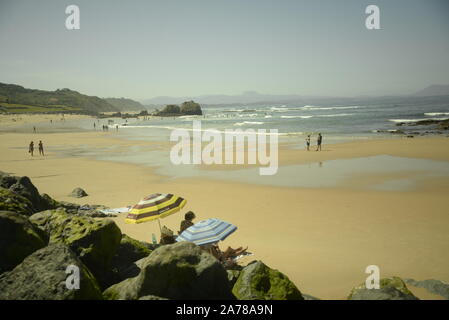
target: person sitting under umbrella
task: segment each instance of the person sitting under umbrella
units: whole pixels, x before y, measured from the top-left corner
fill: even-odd
[[[190,211],[185,214],[185,220],[182,221],[180,227],[180,231],[177,233],[180,234],[185,230],[190,227],[194,225],[195,224],[191,221],[196,218],[195,214],[191,211]]]
[[[160,243],[161,245],[168,244],[172,244],[176,242],[173,231],[166,227],[167,226],[162,226],[164,227],[161,230],[161,236]]]

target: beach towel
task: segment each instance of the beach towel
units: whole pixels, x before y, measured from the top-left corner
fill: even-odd
[[[100,210],[101,213],[107,214],[111,214],[128,213],[131,209],[130,205],[129,207],[123,207],[119,208],[107,209]]]

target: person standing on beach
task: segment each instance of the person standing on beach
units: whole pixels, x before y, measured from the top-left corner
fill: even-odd
[[[93,125],[95,131],[96,128],[96,123],[94,121]]]
[[[36,128],[37,127],[33,126],[33,132],[36,133]]]
[[[316,151],[319,151],[317,150],[321,151],[322,140],[322,136],[320,132],[318,135],[317,142],[317,147]]]
[[[39,155],[45,156],[44,155],[44,150],[42,141],[40,140],[38,145]]]
[[[310,135],[308,135],[306,139],[307,152],[308,150],[309,152],[310,144]]]
[[[32,140],[29,145],[29,152],[31,155],[32,156],[33,156],[34,150],[34,143]]]

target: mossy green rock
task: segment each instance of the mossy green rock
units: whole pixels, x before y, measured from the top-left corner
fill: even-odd
[[[135,300],[149,295],[173,299],[234,299],[229,284],[226,271],[217,259],[194,244],[189,242],[180,242],[175,244],[162,246],[155,250],[147,257],[139,261],[140,273],[136,277],[125,280],[108,288],[103,294],[106,299],[116,299]]]
[[[28,209],[26,214],[30,215],[33,213],[45,210],[53,209],[57,207],[57,202],[47,195],[40,195],[38,190],[33,184],[29,178],[25,176],[20,177],[18,176],[12,176],[3,172],[0,172],[0,187],[4,188],[16,195],[24,198],[28,200]],[[25,214],[23,211],[19,213]]]
[[[380,289],[367,289],[364,283],[359,286],[352,289],[348,297],[348,300],[419,300],[407,287],[405,283],[401,278],[397,277],[392,277],[390,278],[384,278],[380,280]]]
[[[256,261],[246,266],[241,272],[232,290],[233,294],[240,300],[303,300],[302,294],[292,281],[290,281],[287,276],[276,270],[270,268],[260,261]]]
[[[97,300],[103,298],[99,287],[95,279],[89,270],[67,246],[62,244],[50,244],[50,245],[35,252],[29,256],[20,264],[11,271],[5,273],[0,276],[0,300]],[[79,268],[79,289],[68,289],[66,285],[66,281],[68,277],[73,276],[73,272],[66,273],[67,267],[72,265]]]
[[[116,273],[118,281],[117,282],[124,280],[129,277],[129,269],[135,262],[148,256],[153,251],[151,248],[151,244],[142,242],[123,234],[115,255],[112,260],[112,270]]]
[[[25,216],[14,212],[0,211],[0,274],[6,271],[12,270],[16,266],[22,262],[27,256],[39,249],[45,247],[48,243],[48,235],[30,222]]]
[[[18,213],[27,216],[31,215],[35,212],[33,206],[29,200],[19,195],[18,195],[11,191],[0,186],[0,210],[5,211],[10,211]]]
[[[116,252],[122,237],[120,230],[112,220],[106,219],[97,220],[87,217],[67,214],[65,210],[61,209],[50,210],[37,213],[30,217],[30,220],[49,234],[51,243],[62,243],[68,245],[70,248],[92,272],[101,285],[108,283],[108,277],[111,271],[112,259]]]
[[[114,264],[122,266],[125,265],[130,265],[131,263],[141,259],[149,255],[153,251],[150,249],[150,245],[132,238],[124,234],[123,234],[115,256],[114,257]]]

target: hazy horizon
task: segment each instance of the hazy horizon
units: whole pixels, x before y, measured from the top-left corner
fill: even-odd
[[[236,1],[133,1],[129,2],[107,1],[15,1],[1,0],[0,5],[0,39],[4,45],[0,53],[1,82],[18,84],[28,88],[47,90],[69,88],[85,94],[103,97],[124,97],[141,101],[160,96],[185,97],[212,95],[238,95],[250,91],[268,95],[332,96],[341,97],[407,95],[433,84],[449,84],[449,2],[442,0],[422,1],[418,0],[376,1],[355,0],[345,1],[344,5],[331,1],[259,1],[255,3]],[[65,27],[65,8],[73,3],[80,7],[81,29],[68,31]],[[365,8],[371,4],[379,5],[381,30],[368,30],[365,26]]]

